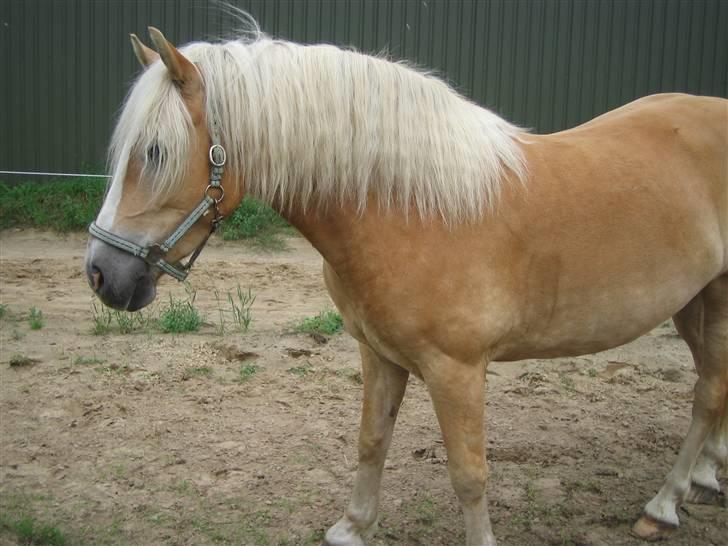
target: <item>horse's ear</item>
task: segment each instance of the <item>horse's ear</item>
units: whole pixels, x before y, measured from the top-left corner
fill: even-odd
[[[160,31],[154,27],[148,27],[150,36],[156,47],[163,62],[169,71],[174,82],[176,83],[183,93],[191,95],[195,92],[200,89],[200,76],[198,71],[194,64],[190,61],[170,43],[166,39]]]
[[[160,58],[159,54],[152,49],[144,45],[135,34],[131,33],[130,36],[131,43],[135,54],[140,63],[143,67],[147,67]]]

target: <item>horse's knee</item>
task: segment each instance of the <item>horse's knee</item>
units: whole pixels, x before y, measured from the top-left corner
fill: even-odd
[[[485,462],[462,465],[449,464],[449,472],[452,485],[459,500],[464,504],[470,504],[479,501],[484,495],[488,474],[488,468]]]
[[[358,450],[359,462],[367,464],[377,464],[383,462],[386,455],[387,436],[383,434],[368,434],[366,435],[362,435],[359,440]]]

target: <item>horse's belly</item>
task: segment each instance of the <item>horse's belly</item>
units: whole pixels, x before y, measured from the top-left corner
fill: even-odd
[[[531,314],[527,325],[515,330],[516,334],[498,346],[494,352],[494,360],[518,360],[532,358],[547,358],[595,353],[627,343],[646,333],[671,317],[686,305],[715,275],[703,271],[685,271],[670,278],[658,276],[651,279],[644,277],[640,283],[623,279],[610,285],[598,284],[592,289],[560,294],[552,307],[544,306],[540,313]]]

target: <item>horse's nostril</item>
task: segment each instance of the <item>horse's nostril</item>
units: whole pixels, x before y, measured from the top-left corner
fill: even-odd
[[[92,286],[95,292],[99,291],[103,284],[103,277],[100,270],[96,267],[92,267],[91,276]]]

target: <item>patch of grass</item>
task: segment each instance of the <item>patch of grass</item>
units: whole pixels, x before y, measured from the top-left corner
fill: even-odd
[[[194,378],[208,378],[212,376],[213,372],[212,368],[206,366],[201,367],[189,367],[184,370],[182,376],[182,380],[188,380]]]
[[[363,379],[360,371],[350,368],[346,368],[342,369],[336,370],[335,375],[341,378],[347,379],[359,385],[363,385]]]
[[[436,522],[438,515],[436,505],[432,498],[429,497],[425,497],[410,507],[410,513],[418,523],[428,526],[432,525]]]
[[[173,298],[170,293],[169,302],[166,307],[161,310],[158,322],[160,330],[165,333],[181,333],[194,331],[198,331],[202,323],[202,319],[194,304],[196,292],[186,285],[187,296],[187,300],[178,300]]]
[[[79,366],[98,365],[104,363],[104,360],[95,356],[89,357],[84,356],[80,355],[73,360],[73,364]]]
[[[4,318],[8,311],[8,306],[5,304],[0,304],[0,319]]]
[[[229,310],[223,303],[223,299],[218,291],[214,289],[214,295],[217,303],[218,313],[220,321],[218,329],[220,335],[225,334],[226,316],[230,316],[235,329],[241,332],[247,332],[252,322],[252,306],[256,298],[251,289],[244,292],[238,283],[236,290],[235,298],[232,293],[228,291],[225,298],[229,307]]]
[[[105,179],[84,178],[57,180],[44,183],[32,182],[10,185],[0,182],[0,229],[30,227],[65,232],[76,230],[84,230],[97,214],[103,198],[106,184]]]
[[[241,384],[246,382],[250,379],[262,369],[254,364],[241,364],[238,376],[236,379],[236,382]]]
[[[302,365],[289,368],[287,371],[301,378],[306,376],[314,370],[310,362],[306,362],[306,363]]]
[[[42,311],[35,307],[31,307],[29,311],[28,317],[28,321],[29,325],[32,330],[38,330],[42,328],[45,324]]]
[[[560,381],[562,385],[567,391],[571,392],[575,392],[576,390],[576,386],[574,380],[570,377],[566,375],[561,375],[560,377]]]
[[[249,197],[245,197],[233,214],[226,218],[221,228],[221,234],[224,240],[248,239],[254,246],[264,250],[283,250],[287,247],[281,235],[290,229],[289,224],[269,206]]]
[[[4,531],[8,531],[16,536],[20,544],[37,545],[64,546],[70,542],[66,535],[56,526],[40,521],[30,515],[13,516],[8,514],[0,513],[0,529]]]
[[[156,322],[153,311],[145,312],[141,311],[133,312],[128,312],[110,309],[94,299],[92,302],[92,324],[91,333],[94,335],[103,335],[117,330],[122,334],[129,334],[141,331],[148,331]]]
[[[34,363],[36,361],[31,358],[24,355],[17,354],[12,356],[9,361],[10,367],[18,368],[28,366]]]
[[[592,378],[594,378],[598,376],[598,372],[596,368],[589,368],[587,371],[587,375]]]
[[[302,333],[316,333],[326,335],[332,335],[342,330],[343,326],[343,320],[341,316],[338,312],[331,310],[323,311],[314,317],[309,317],[304,319],[295,326],[295,330]]]

